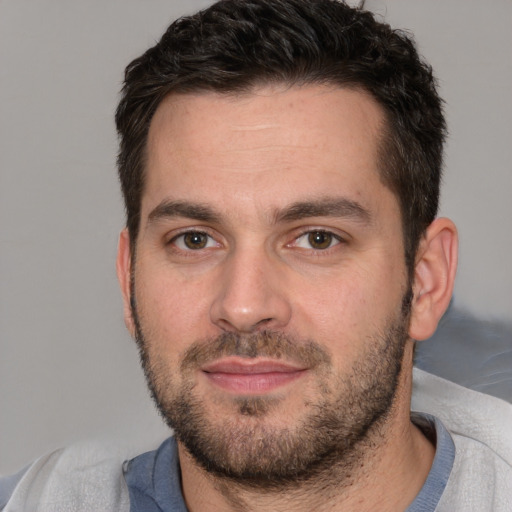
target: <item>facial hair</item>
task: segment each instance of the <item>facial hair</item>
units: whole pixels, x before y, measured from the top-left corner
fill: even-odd
[[[162,417],[173,430],[177,439],[204,470],[213,475],[243,486],[268,490],[278,490],[297,486],[327,473],[349,475],[364,459],[391,410],[397,390],[408,329],[407,297],[403,300],[401,315],[388,322],[384,330],[365,340],[365,349],[348,374],[337,374],[332,364],[330,354],[317,341],[297,339],[279,332],[264,331],[248,335],[229,332],[212,339],[200,340],[191,345],[182,359],[179,369],[180,378],[178,383],[163,359],[150,354],[150,340],[146,338],[134,303],[132,309],[140,357],[149,388]],[[279,397],[254,396],[235,399],[233,413],[229,419],[221,421],[209,414],[206,400],[195,391],[194,373],[207,362],[229,356],[252,358],[267,357],[301,364],[315,375],[317,401],[305,400],[302,418],[294,424],[275,426],[271,416],[282,403]]]

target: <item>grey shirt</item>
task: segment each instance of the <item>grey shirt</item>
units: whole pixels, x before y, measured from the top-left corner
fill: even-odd
[[[436,454],[431,471],[422,489],[409,508],[409,512],[469,512],[511,512],[512,505],[512,405],[502,400],[467,389],[422,371],[414,369],[412,410],[421,412],[412,417],[424,429],[434,428],[436,435]],[[6,512],[86,512],[95,511],[110,512],[186,510],[182,497],[175,441],[171,437],[156,451],[130,459],[124,450],[114,450],[114,447],[88,443],[75,445],[40,458],[14,478],[0,479],[0,508]]]
[[[130,495],[130,512],[188,512],[181,491],[181,487],[178,454],[175,438],[169,438],[158,449],[141,455],[125,463],[124,472]],[[430,437],[434,437],[436,442],[436,454],[428,477],[424,485],[414,501],[408,508],[406,512],[421,512],[434,511],[439,502],[444,491],[452,469],[455,456],[455,446],[449,433],[440,421],[432,416],[424,414],[414,414],[413,421]]]

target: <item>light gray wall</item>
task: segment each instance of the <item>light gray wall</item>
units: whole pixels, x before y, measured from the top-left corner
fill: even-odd
[[[172,18],[206,5],[205,1],[193,0],[90,0],[81,3],[58,0],[0,0],[0,473],[13,471],[38,455],[81,438],[100,437],[122,438],[139,450],[149,446],[167,434],[148,397],[132,341],[125,331],[114,269],[117,234],[124,221],[115,172],[116,141],[112,117],[125,64],[155,42]],[[512,121],[512,5],[511,1],[437,0],[428,1],[392,0],[366,2],[396,26],[412,29],[422,52],[435,67],[446,103],[451,135],[448,147],[442,213],[455,219],[461,236],[461,257],[455,301],[486,317],[512,320],[512,200],[511,145]]]

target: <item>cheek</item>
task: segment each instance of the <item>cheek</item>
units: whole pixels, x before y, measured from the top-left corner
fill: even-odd
[[[178,276],[168,276],[165,272],[151,271],[140,269],[135,276],[137,308],[147,343],[156,349],[161,346],[167,350],[172,346],[173,352],[180,353],[184,351],[189,344],[212,333],[204,332],[208,313],[208,299],[205,293],[205,287],[199,283],[184,280]]]
[[[337,347],[352,344],[356,340],[367,337],[369,333],[380,331],[401,304],[402,293],[401,288],[402,279],[401,272],[398,272],[389,265],[379,266],[368,266],[357,264],[338,273],[322,276],[318,276],[314,279],[303,280],[298,287],[294,287],[290,295],[299,329],[308,331],[306,335],[316,338],[320,343],[324,339],[336,338]],[[380,268],[378,272],[373,269]]]

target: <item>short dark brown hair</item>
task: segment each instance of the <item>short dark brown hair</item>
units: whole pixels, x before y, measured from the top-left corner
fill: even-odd
[[[401,208],[407,267],[412,271],[418,244],[428,225],[434,220],[438,209],[443,147],[446,131],[442,105],[430,67],[420,58],[410,37],[376,20],[374,15],[364,9],[351,7],[337,0],[222,0],[195,15],[179,19],[169,27],[158,43],[128,65],[120,102],[115,116],[120,140],[118,168],[127,214],[127,222],[133,251],[139,229],[141,201],[144,185],[146,143],[152,117],[162,100],[171,93],[188,93],[211,91],[228,93],[247,92],[259,85],[281,83],[290,85],[323,84],[362,89],[371,94],[383,110],[387,122],[380,144],[380,170],[382,182],[395,193]]]

